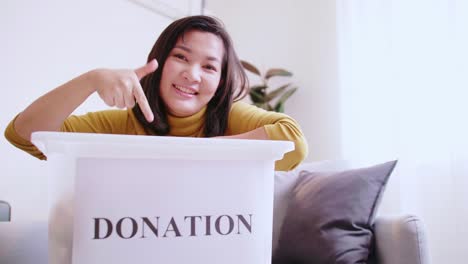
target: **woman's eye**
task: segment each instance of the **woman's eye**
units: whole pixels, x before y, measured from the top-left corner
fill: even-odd
[[[187,61],[187,59],[184,55],[180,54],[175,54],[174,57],[175,57],[182,60]]]
[[[211,71],[217,71],[217,70],[214,66],[210,65],[206,65],[205,68]]]

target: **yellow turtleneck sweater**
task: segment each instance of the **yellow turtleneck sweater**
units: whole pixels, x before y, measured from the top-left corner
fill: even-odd
[[[286,154],[283,159],[276,162],[275,167],[276,170],[291,170],[304,160],[307,154],[308,149],[306,141],[296,121],[284,114],[269,112],[251,105],[241,102],[235,102],[231,108],[226,135],[236,135],[251,131],[263,126],[270,140],[287,140],[295,142],[295,150]],[[113,134],[144,135],[153,135],[150,131],[145,129],[136,118],[131,109],[127,110],[109,110],[93,112],[80,116],[73,115],[66,119],[61,128],[63,132],[100,133]],[[169,115],[168,120],[170,127],[169,136],[194,137],[203,137],[203,132],[205,108],[199,112],[191,116],[182,118]],[[15,146],[40,159],[46,159],[45,155],[36,148],[31,142],[20,137],[16,132],[14,126],[15,118],[8,126],[5,131],[5,137]]]

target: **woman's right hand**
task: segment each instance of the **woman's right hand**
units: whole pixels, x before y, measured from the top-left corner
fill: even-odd
[[[134,108],[135,102],[138,103],[145,117],[149,122],[153,122],[154,116],[149,105],[148,101],[140,84],[140,80],[145,76],[153,72],[157,69],[158,65],[157,61],[154,59],[143,66],[134,70],[130,70],[126,69],[122,70],[102,69],[97,69],[90,72],[92,83],[100,97],[109,106],[115,106],[119,108]]]
[[[157,69],[158,65],[157,60],[152,60],[143,66],[134,70],[119,70],[99,69],[88,72],[79,76],[56,88],[37,99],[18,115],[14,122],[14,126],[17,133],[20,137],[29,140],[32,132],[39,131],[59,131],[65,119],[94,92],[97,92],[104,102],[110,106],[125,107],[132,107],[138,103],[145,117],[149,122],[153,122],[154,116],[139,81],[144,77]]]

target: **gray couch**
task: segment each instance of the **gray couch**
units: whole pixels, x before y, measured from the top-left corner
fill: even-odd
[[[426,237],[422,223],[416,216],[408,215],[407,216],[393,217],[394,218],[384,217],[377,218],[374,227],[376,239],[376,247],[378,263],[381,264],[425,264],[430,263],[428,253]]]
[[[374,226],[375,244],[377,263],[382,264],[428,264],[429,262],[426,237],[422,223],[416,216],[407,215],[405,216],[389,217],[381,216],[377,217]],[[13,222],[0,222],[0,264],[7,264],[28,263],[43,264],[47,264],[47,224],[45,221],[31,222],[15,222],[13,217]],[[343,164],[331,163],[323,163],[303,164],[296,170],[286,173],[276,173],[275,178],[275,200],[273,234],[273,251],[278,247],[278,238],[281,226],[286,213],[288,195],[297,178],[298,172],[303,169],[310,170],[331,170],[343,168]]]

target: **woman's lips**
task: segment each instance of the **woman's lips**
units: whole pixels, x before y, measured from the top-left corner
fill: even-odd
[[[198,94],[198,93],[195,89],[187,87],[174,84],[173,85],[173,86],[178,94],[182,95],[182,96],[190,98]]]

